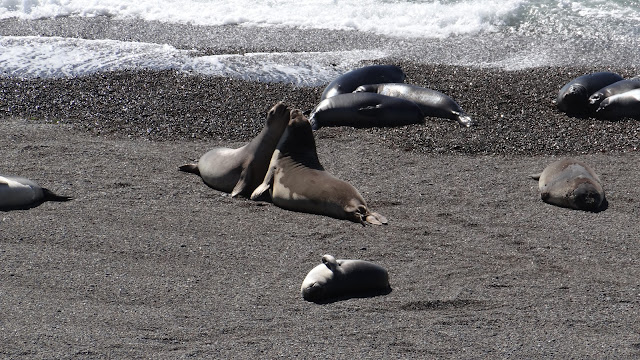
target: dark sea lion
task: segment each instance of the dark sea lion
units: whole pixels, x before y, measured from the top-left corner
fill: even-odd
[[[364,127],[388,127],[424,123],[424,117],[421,110],[414,102],[400,98],[365,92],[358,92],[333,96],[320,102],[312,112],[309,119],[314,130],[324,127],[341,126]]]
[[[640,89],[636,89],[607,97],[601,102],[599,107],[596,111],[596,116],[601,118],[608,119],[635,118],[636,119],[640,119]]]
[[[47,201],[53,201],[62,202],[71,200],[71,197],[57,195],[49,190],[26,178],[10,176],[0,176],[0,211],[26,209],[33,208]]]
[[[289,121],[289,109],[282,103],[278,103],[268,112],[264,128],[258,135],[247,144],[237,149],[223,148],[216,148],[209,151],[202,156],[197,163],[179,166],[181,171],[197,174],[201,177],[204,183],[214,189],[229,193],[234,197],[238,195],[249,197],[256,187],[261,184],[267,171],[271,157]]]
[[[530,176],[539,181],[539,189],[541,193],[541,197],[543,201],[557,206],[588,211],[600,211],[605,200],[605,194],[599,179],[595,172],[587,165],[580,161],[570,158],[566,158],[552,163],[546,167],[542,173]]]
[[[323,255],[321,264],[312,269],[305,278],[301,286],[301,293],[305,300],[318,303],[324,303],[356,297],[367,297],[391,293],[388,272],[381,266],[364,260],[336,260],[332,255]]]
[[[623,79],[620,75],[610,72],[595,72],[597,73],[588,74],[578,77],[564,85],[559,92],[555,103],[560,110],[570,115],[577,115],[581,116],[590,114],[589,98],[593,93],[605,87]]]
[[[328,84],[321,97],[321,101],[339,94],[351,93],[360,85],[391,82],[396,83],[404,82],[405,74],[399,67],[392,65],[371,65],[352,70],[338,77]]]
[[[421,109],[423,116],[443,118],[455,120],[461,125],[467,127],[474,125],[474,122],[452,98],[438,91],[422,87],[401,83],[385,83],[383,84],[372,84],[359,86],[354,92],[364,92],[377,93],[382,95],[406,99],[412,101]]]
[[[350,184],[333,176],[322,167],[317,156],[315,142],[310,124],[300,110],[293,110],[290,122],[273,154],[269,168],[263,182],[254,192],[250,198],[257,200],[269,191],[273,203],[277,206],[289,210],[324,215],[340,219],[344,219],[364,224],[368,223],[377,225],[386,224],[387,220],[384,216],[370,211],[360,193]]]
[[[627,79],[616,82],[601,89],[592,94],[589,98],[589,103],[593,110],[597,110],[601,103],[604,99],[614,95],[620,94],[628,91],[640,88],[640,78],[634,78],[630,79]]]

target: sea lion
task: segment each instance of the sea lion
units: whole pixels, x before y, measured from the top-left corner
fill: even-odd
[[[262,184],[253,192],[251,199],[255,200],[260,198],[269,191],[273,204],[284,209],[302,212],[324,215],[340,219],[344,219],[364,224],[368,223],[377,225],[386,224],[387,220],[384,216],[370,211],[360,193],[350,184],[333,176],[325,170],[320,163],[316,151],[316,147],[311,126],[300,110],[292,110],[291,119],[274,152],[266,175]]]
[[[301,286],[301,293],[304,299],[311,302],[324,303],[355,297],[367,297],[391,293],[388,272],[381,266],[364,260],[336,260],[332,255],[323,255],[321,264],[312,269],[305,278]]]
[[[604,99],[614,95],[620,94],[628,91],[640,88],[640,78],[634,78],[630,79],[627,79],[616,82],[601,89],[592,94],[589,98],[589,103],[593,110],[597,110],[601,103]]]
[[[640,89],[636,89],[607,97],[601,102],[599,107],[596,111],[596,116],[602,118],[609,119],[634,118],[636,119],[640,118]]]
[[[321,101],[336,95],[353,92],[357,87],[361,85],[390,82],[399,83],[404,81],[405,75],[401,68],[393,65],[372,65],[355,69],[341,75],[328,84],[321,97]]]
[[[33,208],[47,201],[53,201],[62,202],[71,200],[71,197],[58,195],[45,188],[42,187],[33,181],[25,178],[12,176],[0,176],[0,210],[4,211]]]
[[[424,123],[424,117],[419,107],[411,101],[400,98],[365,92],[358,92],[333,96],[320,102],[312,112],[309,119],[312,125],[312,129],[316,130],[322,127],[341,126],[364,127],[385,127]]]
[[[354,92],[365,92],[376,93],[388,96],[402,98],[413,102],[421,109],[423,117],[435,117],[455,120],[461,125],[467,127],[474,125],[474,122],[470,116],[466,115],[460,106],[450,97],[438,91],[418,86],[401,83],[386,83],[382,84],[372,84],[359,86]]]
[[[261,184],[267,171],[271,157],[289,121],[289,109],[282,103],[277,103],[268,113],[263,130],[247,144],[237,149],[233,149],[221,147],[210,150],[201,157],[197,163],[182,165],[179,170],[198,175],[202,178],[203,182],[214,189],[229,193],[234,197],[238,195],[249,197],[256,187]]]
[[[605,87],[623,79],[620,75],[610,72],[595,72],[597,73],[588,74],[578,77],[564,85],[559,92],[557,98],[554,102],[560,110],[570,115],[584,116],[590,114],[590,109],[588,99],[593,93]]]
[[[539,188],[542,200],[547,203],[562,207],[595,212],[601,210],[602,206],[605,202],[605,195],[600,180],[596,174],[589,166],[582,162],[571,158],[566,158],[552,163],[545,168],[542,173],[530,176],[539,181]]]

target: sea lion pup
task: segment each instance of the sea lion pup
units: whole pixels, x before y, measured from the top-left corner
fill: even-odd
[[[636,89],[607,97],[601,102],[599,107],[596,111],[596,116],[600,118],[609,119],[633,118],[638,119],[640,118],[640,89]]]
[[[587,165],[580,161],[570,158],[566,158],[552,163],[546,167],[542,173],[530,176],[539,181],[539,188],[542,200],[547,203],[562,207],[595,212],[601,210],[602,206],[605,201],[605,194],[599,179],[595,172]]]
[[[309,122],[300,110],[292,110],[289,124],[281,138],[271,160],[268,171],[263,182],[251,195],[251,199],[255,200],[260,198],[269,191],[273,204],[279,207],[289,210],[324,215],[340,219],[344,219],[364,224],[368,223],[377,225],[386,224],[388,220],[383,216],[374,212],[370,212],[364,200],[360,194],[352,185],[335,177],[326,171],[319,162],[312,130]]]
[[[301,286],[301,293],[304,299],[311,302],[324,303],[356,297],[368,297],[387,294],[391,292],[388,273],[382,266],[363,260],[336,260],[332,255],[323,255],[321,264],[312,269],[305,278]]]
[[[636,89],[640,88],[640,78],[633,78],[619,81],[609,85],[599,90],[592,94],[589,98],[589,103],[593,110],[597,111],[602,101],[607,98],[614,95],[620,94]]]
[[[391,82],[396,83],[400,83],[404,81],[405,75],[401,68],[393,65],[373,65],[366,66],[352,70],[339,76],[326,86],[321,97],[320,101],[340,94],[351,93],[360,85]]]
[[[201,157],[197,163],[182,165],[179,170],[198,175],[202,178],[203,182],[214,189],[229,193],[234,197],[238,195],[249,197],[254,190],[263,180],[269,166],[269,162],[281,136],[286,128],[289,118],[289,109],[281,101],[269,110],[263,130],[247,144],[237,149],[233,149],[221,147],[210,150]]]
[[[309,119],[314,131],[321,127],[344,126],[350,126],[359,128],[370,127],[392,127],[413,124],[424,124],[424,117],[421,110],[414,102],[400,98],[365,92],[358,92],[333,96],[320,102],[312,112]]]
[[[53,201],[62,202],[71,200],[71,197],[58,195],[45,188],[43,188],[31,180],[22,177],[4,176],[0,176],[0,210],[3,211],[33,208],[47,201]]]
[[[475,124],[471,117],[467,115],[457,103],[450,97],[438,91],[413,85],[401,83],[387,83],[383,84],[373,84],[360,86],[353,92],[370,92],[388,96],[401,98],[412,101],[419,107],[422,112],[423,116],[443,118],[454,120],[458,122],[461,126],[469,127]]]
[[[623,79],[620,75],[610,72],[595,72],[597,73],[588,74],[578,77],[564,85],[560,90],[554,104],[562,111],[570,115],[576,115],[580,116],[589,115],[590,109],[588,99],[593,93],[605,87]]]

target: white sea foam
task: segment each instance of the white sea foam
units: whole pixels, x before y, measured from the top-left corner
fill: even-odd
[[[161,70],[170,69],[207,75],[223,76],[268,82],[286,82],[304,86],[310,86],[326,83],[361,60],[381,58],[386,54],[376,51],[345,51],[321,53],[255,53],[201,56],[197,51],[177,49],[169,45],[109,40],[87,40],[74,38],[22,36],[0,37],[0,74],[13,77],[31,78],[35,77],[54,78],[80,76],[102,71],[112,71],[128,69],[146,69]]]
[[[89,16],[106,15],[118,18],[135,18],[202,25],[290,26],[308,28],[340,30],[356,30],[386,35],[418,37],[444,37],[454,34],[475,33],[481,31],[491,31],[517,13],[526,0],[409,1],[355,0],[280,0],[266,1],[244,0],[185,0],[181,1],[165,0],[72,0],[0,0],[0,18],[16,17],[24,19],[52,18],[58,16]]]
[[[540,27],[542,32],[561,31],[602,32],[602,25],[614,27],[618,31],[617,22],[623,21],[623,28],[634,27],[640,17],[640,0],[634,0],[393,0],[273,0],[269,1],[251,0],[79,0],[0,0],[0,19],[15,17],[29,20],[62,16],[74,16],[89,17],[103,15],[119,18],[132,18],[199,25],[288,26],[307,28],[339,30],[354,30],[401,37],[446,37],[454,35],[516,30],[522,27],[529,29]]]

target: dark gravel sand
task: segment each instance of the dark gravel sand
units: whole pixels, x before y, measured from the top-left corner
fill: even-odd
[[[405,68],[409,82],[441,90],[456,99],[478,122],[477,128],[464,129],[447,120],[428,119],[424,125],[384,129],[325,128],[315,132],[320,160],[328,171],[356,186],[372,208],[389,218],[389,226],[376,227],[282,210],[270,204],[232,198],[205,186],[197,177],[178,172],[177,167],[216,146],[239,146],[260,132],[266,111],[279,100],[308,111],[317,103],[322,89],[193,76],[172,72],[131,71],[64,80],[0,79],[1,173],[24,175],[60,194],[76,197],[68,203],[46,203],[31,210],[0,213],[0,355],[5,358],[345,358],[628,358],[640,356],[640,274],[638,154],[640,124],[636,120],[609,121],[570,118],[550,107],[558,89],[572,77],[598,69],[538,68],[514,72],[389,61]],[[320,305],[304,302],[299,293],[300,283],[325,253],[377,262],[388,269],[393,290],[389,295]],[[527,177],[562,155],[573,155],[593,166],[603,182],[609,203],[607,211],[591,213],[553,207],[540,201],[536,182]],[[612,69],[626,76],[635,75],[638,69]]]
[[[98,134],[109,134],[154,140],[179,140],[196,139],[214,141],[248,141],[262,129],[265,113],[276,102],[283,101],[292,107],[308,111],[315,108],[324,87],[308,88],[282,84],[250,82],[226,78],[193,76],[176,72],[127,71],[63,80],[21,80],[0,78],[0,115],[72,124],[74,128]],[[425,125],[387,129],[365,129],[357,132],[370,134],[389,146],[424,153],[480,154],[505,155],[581,154],[610,151],[622,152],[636,150],[640,145],[638,135],[640,125],[636,120],[608,121],[570,118],[551,105],[560,87],[577,76],[603,69],[573,68],[537,68],[518,71],[507,71],[439,65],[427,65],[389,60],[404,69],[407,74],[406,82],[438,90],[452,97],[479,123],[477,127],[465,129],[448,120],[428,118]],[[637,74],[638,69],[608,69],[627,77]],[[344,130],[326,129],[318,133],[319,138]]]

